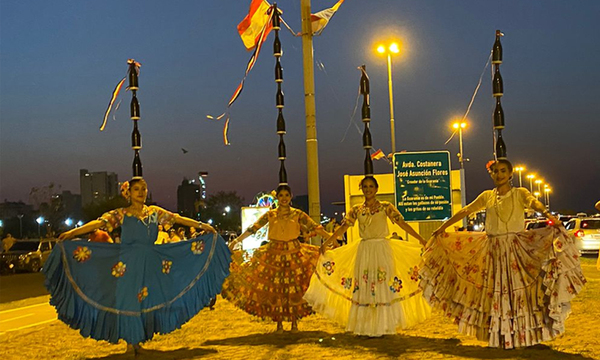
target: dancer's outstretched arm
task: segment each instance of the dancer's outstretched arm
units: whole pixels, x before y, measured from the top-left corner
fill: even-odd
[[[185,226],[199,228],[211,233],[216,233],[216,230],[210,225],[209,224],[194,220],[193,219],[175,214],[174,217],[174,222]]]
[[[93,220],[81,226],[68,231],[64,232],[59,235],[59,240],[64,240],[71,239],[77,236],[85,234],[91,232],[100,228],[106,223],[101,220]]]
[[[349,227],[349,225],[345,223],[344,223],[336,230],[335,230],[321,246],[319,251],[323,254],[326,250],[328,246],[335,243],[340,236],[346,232]]]

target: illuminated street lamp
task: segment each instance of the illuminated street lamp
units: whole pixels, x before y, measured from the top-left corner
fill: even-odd
[[[522,172],[527,169],[523,166],[521,165],[514,167],[514,170],[518,172],[519,176],[519,187],[522,187]]]
[[[541,184],[543,184],[543,180],[541,179],[537,179],[536,181],[535,179],[535,184],[537,184],[537,192],[541,194],[542,190],[541,192]]]
[[[535,192],[534,193],[535,198],[536,196],[536,200],[539,199],[540,194],[541,196],[540,192],[537,191]]]
[[[38,224],[38,236],[41,240],[41,224],[43,224],[45,220],[44,217],[41,216],[37,218],[36,221]]]
[[[64,224],[68,226],[69,227],[71,227],[73,224],[73,220],[71,218],[67,218],[64,222]]]
[[[452,126],[454,130],[454,135],[457,131],[459,135],[459,151],[458,155],[460,166],[460,171],[459,169],[461,188],[460,187],[461,196],[461,206],[463,209],[466,205],[466,189],[465,176],[464,163],[463,142],[462,131],[466,128],[467,124],[464,120],[458,121],[453,123]],[[467,220],[465,217],[463,220],[463,226],[467,227]]]
[[[533,192],[533,179],[537,178],[535,174],[529,174],[525,177],[529,179],[530,183],[530,191]]]
[[[391,55],[399,53],[399,45],[395,42],[391,42],[387,47],[382,44],[377,47],[377,52],[381,54],[387,54],[388,84],[389,92],[390,114],[391,143],[392,154],[396,152],[395,139],[394,111],[393,93],[392,78],[392,66]]]
[[[544,190],[546,201],[546,206],[549,210],[550,206],[550,195],[551,189],[546,183],[544,186]]]

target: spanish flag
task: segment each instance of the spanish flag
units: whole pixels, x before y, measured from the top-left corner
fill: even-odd
[[[271,6],[266,0],[252,0],[250,6],[248,15],[238,24],[237,28],[241,38],[247,50],[251,50],[255,48],[259,42],[264,41],[271,30],[272,26],[268,12]],[[263,33],[263,31],[266,25],[266,29]],[[261,40],[261,33],[263,34]]]
[[[371,159],[374,160],[378,160],[385,157],[385,155],[381,149],[378,150],[372,154],[371,155]]]
[[[339,0],[333,7],[326,9],[311,15],[311,23],[312,31],[313,35],[320,35],[320,34],[337,11],[344,1],[345,0]]]

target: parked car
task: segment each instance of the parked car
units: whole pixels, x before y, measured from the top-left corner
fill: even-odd
[[[526,225],[526,230],[530,230],[535,229],[544,228],[553,224],[554,223],[550,220],[546,219],[542,220],[537,220],[529,222]]]
[[[39,272],[49,255],[57,240],[55,239],[34,239],[30,240],[20,240],[16,241],[9,251],[1,254],[1,258],[0,259],[3,270],[13,271],[18,270],[23,270],[33,272]]]
[[[598,253],[600,248],[600,219],[596,218],[587,218],[575,218],[570,220],[566,223],[565,227],[570,234],[574,235],[575,239],[575,243],[581,254],[588,253]]]

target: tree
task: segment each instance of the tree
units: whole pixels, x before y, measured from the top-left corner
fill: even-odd
[[[208,197],[205,210],[201,214],[201,220],[205,222],[212,219],[214,225],[220,230],[226,230],[239,232],[241,229],[241,208],[244,204],[244,200],[234,191],[227,192],[221,191]]]

